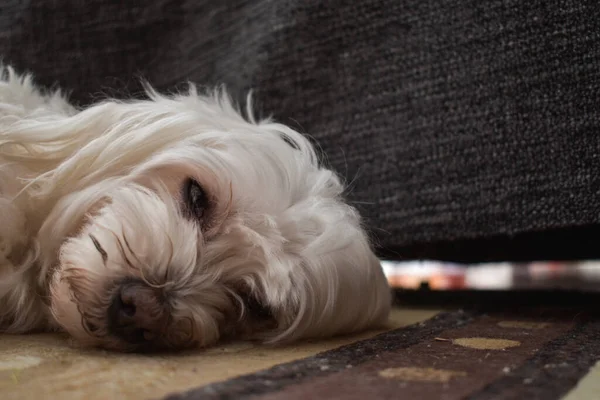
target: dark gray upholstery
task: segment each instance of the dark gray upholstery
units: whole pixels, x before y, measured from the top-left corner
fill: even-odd
[[[5,61],[35,73],[45,86],[57,84],[71,91],[73,100],[84,104],[105,94],[116,96],[139,94],[138,77],[144,77],[160,89],[173,89],[185,79],[204,85],[225,83],[237,97],[253,87],[261,111],[312,135],[327,154],[327,161],[352,183],[349,197],[361,208],[384,254],[457,257],[472,242],[483,258],[507,244],[511,235],[557,232],[561,240],[576,234],[577,243],[588,240],[587,250],[599,248],[588,239],[600,220],[598,196],[600,189],[600,3],[595,0],[357,0],[149,1],[94,0],[28,1],[10,0],[0,4],[0,49]],[[543,258],[556,250],[540,239],[532,257]],[[513,257],[509,250],[499,257]]]

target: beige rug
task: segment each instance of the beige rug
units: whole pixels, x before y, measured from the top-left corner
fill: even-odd
[[[200,352],[175,355],[145,355],[117,354],[96,350],[82,350],[70,345],[69,340],[64,336],[47,334],[20,336],[0,335],[0,398],[5,399],[158,399],[170,393],[181,391],[264,369],[275,365],[310,356],[317,353],[373,336],[382,331],[374,331],[358,335],[323,341],[308,342],[282,348],[272,348],[243,343],[231,344]],[[435,315],[438,311],[413,309],[402,309],[393,311],[388,329],[394,329],[423,321]]]

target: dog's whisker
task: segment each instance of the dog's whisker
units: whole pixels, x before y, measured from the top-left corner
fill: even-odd
[[[166,268],[164,268],[165,271],[163,281],[166,282],[168,281],[169,268],[167,267],[173,263],[174,251],[174,244],[172,239],[170,235],[166,234],[167,240],[168,238],[169,248],[169,255],[167,263],[168,263]]]
[[[121,240],[113,231],[112,233],[116,240],[117,245],[120,253],[127,266],[132,269],[137,271],[139,268],[133,265],[127,256],[125,252],[125,250]]]
[[[134,257],[135,261],[139,264],[143,264],[139,258],[136,254],[132,249],[130,245],[126,235],[124,231],[122,229],[121,234],[121,235],[125,244],[125,246],[128,250],[131,256],[132,255]]]
[[[135,260],[138,264],[143,265],[144,268],[136,268],[140,274],[140,278],[149,286],[156,288],[161,288],[167,285],[166,283],[160,284],[156,284],[151,282],[145,275],[144,271],[150,269],[148,265],[140,260],[140,259],[132,249],[126,236],[124,232],[122,232],[123,241],[130,254]],[[123,255],[127,262],[131,264],[127,259],[124,253],[124,249],[121,244],[121,249],[123,249]]]

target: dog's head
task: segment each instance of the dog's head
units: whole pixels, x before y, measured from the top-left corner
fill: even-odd
[[[153,93],[150,101],[105,102],[73,115],[29,126],[40,136],[47,133],[53,139],[38,151],[37,163],[52,166],[31,185],[40,198],[56,199],[39,232],[42,253],[59,255],[47,269],[50,286],[51,311],[57,323],[83,343],[121,350],[176,348],[210,345],[226,334],[277,341],[358,331],[385,321],[390,305],[390,293],[378,261],[373,253],[357,212],[343,201],[343,185],[332,171],[321,166],[308,139],[282,124],[242,117],[223,94],[205,96],[192,92],[167,98]]]

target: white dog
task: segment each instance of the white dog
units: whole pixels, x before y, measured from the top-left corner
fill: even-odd
[[[237,111],[223,91],[201,96],[193,86],[186,94],[167,97],[148,89],[149,100],[105,101],[80,111],[69,104],[59,92],[42,93],[27,75],[21,77],[10,68],[3,68],[0,83],[0,331],[12,333],[64,329],[82,344],[124,351],[137,351],[207,346],[226,336],[275,343],[310,337],[321,337],[364,330],[386,323],[392,294],[355,209],[343,202],[343,185],[333,172],[319,165],[316,153],[307,139],[290,128],[268,120],[256,121],[248,108],[246,119]]]

